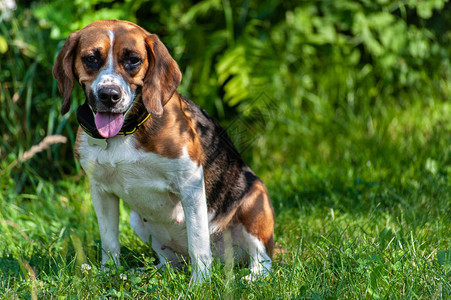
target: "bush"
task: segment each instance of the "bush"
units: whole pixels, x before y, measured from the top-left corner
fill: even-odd
[[[1,138],[1,159],[3,168],[16,160],[24,150],[51,134],[67,135],[72,143],[52,147],[45,159],[36,159],[12,169],[10,174],[18,184],[18,192],[33,178],[53,178],[80,171],[71,155],[76,125],[74,114],[77,105],[72,106],[71,113],[63,117],[59,115],[61,99],[51,74],[54,58],[68,34],[95,20],[115,18],[130,20],[159,35],[181,67],[184,76],[179,91],[190,97],[222,121],[226,126],[236,119],[249,120],[252,109],[260,108],[270,102],[276,114],[264,122],[265,130],[271,129],[271,134],[258,134],[258,151],[245,153],[248,159],[253,159],[258,164],[271,152],[278,161],[278,153],[284,153],[279,162],[298,160],[298,154],[323,153],[325,143],[330,150],[338,138],[327,131],[337,123],[344,124],[339,136],[352,134],[357,126],[357,134],[365,135],[368,120],[375,120],[418,102],[427,103],[446,100],[450,93],[448,81],[450,70],[449,56],[451,11],[448,2],[438,0],[420,1],[303,1],[297,4],[287,1],[247,1],[240,3],[213,0],[194,3],[190,1],[131,1],[83,0],[70,2],[57,0],[53,1],[33,1],[29,4],[20,3],[15,11],[0,24]],[[72,97],[80,104],[84,98],[79,88]],[[49,168],[49,159],[55,167]]]

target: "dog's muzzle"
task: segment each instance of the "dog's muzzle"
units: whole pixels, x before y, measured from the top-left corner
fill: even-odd
[[[107,85],[109,86],[105,86],[101,87],[98,91],[98,95],[97,96],[101,103],[106,106],[108,107],[112,107],[118,103],[122,98],[122,93],[120,88],[114,85]]]

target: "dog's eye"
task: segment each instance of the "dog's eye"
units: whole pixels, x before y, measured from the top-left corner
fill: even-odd
[[[133,73],[137,71],[139,66],[141,65],[142,61],[138,56],[131,56],[126,58],[125,58],[123,62],[125,70],[131,73]]]
[[[93,55],[91,55],[87,57],[86,56],[85,60],[90,63],[94,63],[97,62],[97,58]]]
[[[89,54],[81,58],[86,66],[91,69],[97,69],[100,67],[101,63],[100,57],[97,55],[93,54]]]
[[[137,57],[130,57],[128,61],[128,62],[131,66],[135,66],[139,64],[141,61],[141,59]]]

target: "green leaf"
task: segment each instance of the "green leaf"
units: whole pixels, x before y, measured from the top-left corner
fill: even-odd
[[[7,52],[8,48],[8,44],[6,38],[1,35],[0,36],[0,54],[3,54]]]
[[[438,171],[439,167],[439,163],[435,160],[431,158],[427,158],[425,166],[425,169],[433,174],[436,174]]]
[[[419,3],[417,7],[417,12],[420,17],[426,19],[430,18],[432,15],[433,6],[428,2],[423,1]]]
[[[142,281],[140,277],[133,276],[131,279],[131,283],[134,285],[135,285],[141,282]]]

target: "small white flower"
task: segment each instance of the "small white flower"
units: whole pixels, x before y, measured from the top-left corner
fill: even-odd
[[[87,274],[92,267],[89,264],[85,263],[81,265],[81,272],[85,274]]]
[[[16,9],[17,6],[15,1],[13,0],[0,0],[0,21],[4,20],[8,20],[11,16],[12,15],[12,11]]]
[[[124,281],[127,280],[127,275],[123,273],[122,272],[119,276],[120,279]]]

